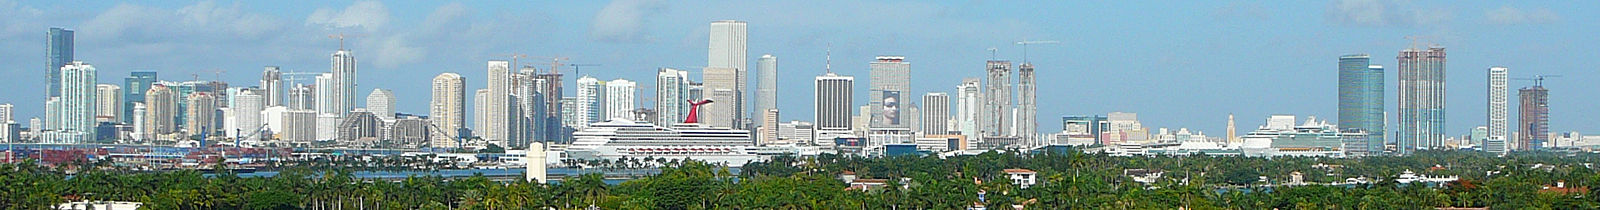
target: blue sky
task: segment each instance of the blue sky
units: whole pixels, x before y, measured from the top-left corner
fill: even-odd
[[[1137,112],[1147,127],[1186,127],[1221,136],[1227,113],[1236,114],[1242,133],[1260,124],[1268,114],[1314,115],[1331,122],[1336,119],[1337,57],[1347,53],[1371,53],[1374,63],[1393,67],[1396,52],[1411,45],[1405,36],[1417,35],[1448,48],[1448,130],[1455,136],[1484,123],[1486,68],[1497,65],[1511,67],[1512,78],[1551,73],[1565,76],[1547,81],[1552,97],[1552,131],[1600,131],[1597,88],[1600,42],[1600,18],[1592,11],[1600,2],[1369,1],[1365,0],[1313,1],[660,1],[647,0],[446,2],[424,1],[294,1],[196,2],[0,1],[0,77],[17,79],[1,84],[1,102],[16,104],[19,119],[42,116],[43,81],[44,31],[54,25],[77,30],[77,59],[95,64],[103,83],[119,83],[132,70],[157,70],[168,80],[188,80],[193,73],[210,80],[215,69],[227,72],[220,78],[236,85],[255,84],[262,66],[275,65],[290,71],[328,71],[328,55],[339,46],[327,33],[361,34],[348,44],[360,60],[360,85],[363,96],[373,88],[393,89],[401,112],[426,113],[428,79],[442,72],[466,75],[469,89],[483,88],[486,59],[503,59],[505,54],[571,57],[571,63],[602,64],[583,71],[603,79],[622,78],[639,81],[642,89],[653,87],[653,73],[659,66],[693,70],[705,64],[708,22],[732,18],[749,22],[749,58],[771,53],[779,58],[780,103],[783,119],[810,120],[811,78],[823,72],[824,54],[831,44],[834,71],[867,80],[867,63],[876,55],[904,55],[912,65],[913,92],[951,92],[962,77],[980,77],[992,46],[1000,59],[1022,60],[1018,40],[1060,40],[1062,44],[1033,46],[1028,55],[1039,71],[1040,132],[1059,131],[1059,115]],[[1394,112],[1395,70],[1390,68],[1386,111]],[[1529,85],[1527,81],[1513,81],[1513,89]]]

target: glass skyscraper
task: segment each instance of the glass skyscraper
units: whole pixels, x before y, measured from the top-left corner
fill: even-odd
[[[130,73],[130,76],[124,79],[123,96],[124,101],[123,112],[128,114],[122,115],[120,121],[126,123],[133,124],[133,110],[136,104],[145,102],[145,93],[149,90],[150,86],[158,80],[158,74],[153,71],[138,71]]]
[[[50,28],[47,33],[47,39],[46,48],[48,59],[47,73],[48,85],[46,88],[47,93],[46,97],[60,97],[62,86],[61,82],[62,78],[61,68],[74,60],[74,31],[61,28]]]
[[[1399,135],[1396,142],[1401,153],[1408,154],[1417,149],[1428,149],[1443,148],[1445,141],[1445,66],[1446,58],[1445,49],[1441,47],[1432,47],[1425,50],[1421,49],[1410,49],[1402,50],[1397,57],[1399,73],[1399,108],[1398,123]]]
[[[1384,134],[1384,74],[1382,65],[1370,65],[1370,56],[1365,54],[1342,55],[1339,60],[1338,127],[1345,132],[1363,131],[1368,134],[1364,150],[1372,154],[1383,151],[1385,141]],[[1347,148],[1347,150],[1355,150],[1358,148]]]

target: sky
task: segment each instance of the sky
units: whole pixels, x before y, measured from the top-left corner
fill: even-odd
[[[1600,132],[1599,85],[1596,67],[1600,65],[1600,15],[1597,1],[1247,1],[684,1],[644,0],[590,1],[161,1],[149,2],[0,0],[0,78],[13,78],[1,84],[0,103],[16,104],[17,119],[43,116],[45,31],[52,26],[76,30],[76,58],[97,66],[100,82],[120,84],[130,71],[154,70],[165,80],[219,79],[240,87],[257,84],[263,66],[279,66],[290,72],[327,72],[330,54],[341,45],[328,34],[348,34],[345,46],[359,58],[359,92],[363,97],[374,88],[394,90],[400,112],[426,114],[430,78],[449,71],[466,76],[468,91],[484,87],[487,59],[509,59],[511,54],[571,58],[567,63],[599,64],[583,68],[582,74],[608,79],[622,78],[640,82],[640,98],[651,98],[656,69],[664,67],[693,70],[695,78],[705,64],[709,22],[728,19],[748,21],[748,51],[751,65],[764,53],[778,57],[779,105],[783,121],[812,119],[813,78],[825,71],[826,55],[831,49],[832,71],[858,77],[856,105],[865,105],[869,62],[877,55],[903,55],[911,65],[912,93],[952,92],[963,77],[983,77],[985,59],[1023,60],[1019,40],[1055,40],[1061,44],[1028,46],[1028,58],[1037,68],[1040,132],[1060,131],[1060,116],[1135,112],[1146,127],[1188,128],[1221,137],[1229,113],[1236,115],[1241,134],[1261,125],[1270,114],[1313,116],[1333,122],[1337,120],[1337,58],[1343,54],[1371,53],[1373,63],[1388,66],[1386,106],[1391,123],[1397,110],[1395,55],[1414,44],[1408,37],[1447,48],[1447,133],[1457,137],[1486,122],[1486,71],[1491,66],[1509,66],[1512,78],[1562,74],[1549,80],[1552,131]],[[1512,81],[1512,90],[1531,85],[1530,81]]]

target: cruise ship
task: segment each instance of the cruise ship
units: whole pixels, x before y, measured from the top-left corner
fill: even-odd
[[[761,161],[763,156],[756,152],[759,148],[754,145],[750,131],[708,126],[697,123],[679,123],[669,127],[663,127],[645,122],[636,122],[624,119],[613,119],[609,121],[593,123],[588,127],[578,131],[573,134],[575,140],[567,150],[570,159],[587,160],[614,160],[622,158],[641,159],[649,157],[673,160],[691,159],[711,163],[737,167],[749,162]]]

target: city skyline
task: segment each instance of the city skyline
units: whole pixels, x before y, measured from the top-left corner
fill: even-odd
[[[1182,50],[1151,52],[1116,48],[1105,54],[1137,54],[1157,62],[1132,64],[1098,60],[1094,41],[1122,42],[1127,40],[1068,33],[1079,30],[1019,30],[1030,38],[1062,39],[1066,45],[1034,47],[1029,59],[1043,71],[1038,73],[1040,96],[1068,96],[1064,98],[1094,99],[1103,103],[1075,103],[1076,100],[1061,99],[1063,97],[1039,97],[1039,128],[1055,128],[1061,126],[1052,119],[1062,115],[1096,115],[1116,111],[1140,113],[1147,127],[1191,128],[1219,133],[1226,113],[1237,113],[1243,119],[1254,119],[1275,113],[1313,115],[1332,120],[1337,116],[1335,56],[1352,53],[1372,53],[1373,64],[1394,66],[1389,53],[1409,47],[1409,41],[1400,37],[1416,34],[1441,37],[1434,42],[1451,48],[1448,71],[1450,120],[1442,134],[1447,137],[1467,133],[1471,127],[1482,125],[1484,81],[1478,69],[1501,65],[1519,70],[1511,73],[1512,78],[1528,77],[1533,74],[1564,74],[1568,76],[1550,81],[1549,87],[1562,93],[1551,102],[1555,107],[1580,107],[1595,90],[1575,83],[1594,76],[1585,74],[1582,66],[1593,66],[1593,59],[1549,59],[1548,56],[1584,56],[1555,53],[1555,50],[1530,50],[1528,46],[1496,47],[1496,43],[1482,43],[1482,37],[1495,37],[1493,32],[1476,35],[1472,31],[1461,31],[1460,25],[1558,31],[1552,28],[1563,24],[1583,24],[1580,13],[1561,13],[1559,9],[1570,7],[1509,6],[1491,5],[1475,8],[1470,5],[1440,9],[1455,12],[1454,19],[1431,23],[1381,16],[1376,20],[1339,16],[1346,2],[1329,3],[1329,5],[1206,4],[1212,11],[1182,11],[1212,16],[1244,16],[1245,21],[1270,22],[1251,18],[1285,15],[1275,8],[1326,8],[1325,16],[1295,19],[1300,21],[1329,21],[1319,24],[1327,28],[1351,29],[1363,33],[1347,34],[1317,34],[1325,40],[1310,42],[1313,49],[1299,49],[1281,56],[1264,53],[1222,53],[1226,58],[1206,62],[1207,55]],[[979,63],[989,58],[988,47],[1000,48],[998,60],[1020,61],[1019,47],[1008,44],[1023,37],[987,37],[961,40],[960,37],[908,37],[904,42],[915,43],[917,39],[959,42],[941,50],[957,53],[930,53],[926,46],[904,43],[880,33],[897,34],[895,28],[824,37],[813,33],[810,40],[784,41],[784,31],[773,29],[800,27],[808,24],[744,14],[708,14],[708,17],[670,18],[682,15],[687,5],[644,2],[646,10],[672,8],[670,12],[656,12],[672,24],[656,24],[623,36],[583,35],[577,39],[602,45],[597,48],[638,48],[660,46],[646,51],[695,49],[697,44],[702,50],[706,23],[727,18],[749,22],[750,54],[770,54],[786,58],[780,69],[779,87],[805,87],[807,80],[821,74],[822,60],[817,58],[833,42],[839,64],[833,69],[842,75],[867,75],[867,64],[875,54],[906,55],[919,61],[917,72],[957,75],[949,78],[915,77],[910,93],[901,93],[913,97],[927,92],[951,92],[961,77],[982,77]],[[320,60],[337,48],[337,41],[320,37],[281,38],[288,35],[261,35],[268,32],[258,32],[257,39],[297,40],[292,46],[306,47],[273,53],[268,59],[223,59],[239,55],[224,55],[196,65],[193,62],[135,62],[141,60],[172,61],[174,59],[119,55],[116,50],[128,50],[129,45],[152,42],[156,44],[171,43],[159,40],[121,40],[106,33],[134,34],[155,26],[133,25],[110,28],[102,17],[133,7],[158,13],[184,7],[239,12],[239,8],[254,8],[246,3],[197,3],[193,5],[149,5],[86,6],[88,21],[51,23],[51,21],[26,21],[4,24],[41,24],[40,27],[22,27],[26,31],[5,42],[26,42],[5,53],[17,62],[7,62],[5,75],[13,78],[38,78],[44,72],[30,70],[45,60],[37,59],[42,51],[40,32],[53,25],[75,30],[81,41],[78,41],[75,56],[100,68],[99,83],[120,84],[129,71],[152,70],[166,75],[165,81],[186,81],[191,73],[210,76],[208,71],[220,69],[224,81],[239,87],[255,84],[262,66],[282,66],[287,72],[322,72],[327,60]],[[503,47],[484,47],[465,57],[425,56],[420,63],[395,63],[384,60],[396,53],[382,43],[398,35],[384,34],[394,29],[367,29],[364,24],[385,24],[379,28],[399,28],[416,21],[417,16],[394,15],[393,26],[387,22],[341,22],[329,17],[326,21],[305,13],[306,27],[331,33],[346,29],[367,30],[368,38],[352,38],[350,47],[362,61],[362,88],[395,89],[398,112],[427,113],[427,79],[444,72],[462,73],[469,81],[486,81],[480,73],[483,60],[505,59],[492,56],[503,51],[515,51]],[[664,67],[693,67],[696,56],[663,56],[650,59],[619,61],[603,54],[617,55],[621,51],[583,50],[561,45],[510,44],[513,49],[537,49],[529,54],[566,54],[581,63],[604,64],[592,73],[597,78],[622,78],[636,81],[651,81],[648,71]],[[809,119],[811,108],[804,106],[812,88],[781,88],[778,109],[785,110],[781,121]],[[42,91],[3,93],[0,103],[16,104],[17,119],[44,117]],[[1600,114],[1574,108],[1553,110],[1550,131],[1593,131],[1596,125],[1578,124]],[[1200,33],[1196,36],[1146,40],[1155,45],[1190,46],[1195,40],[1219,49],[1218,45],[1243,44],[1244,41]],[[484,8],[480,5],[457,5],[452,3],[430,10],[426,6],[391,5],[395,12],[386,14],[407,14],[407,10],[421,10],[430,17],[444,12],[429,13],[428,11],[452,11],[450,8],[472,11]],[[1014,18],[973,17],[981,23],[1015,21],[1016,25],[1003,27],[1028,28],[1040,26],[1063,27],[1071,24]],[[594,17],[596,23],[623,9],[621,13],[633,12],[627,4],[641,2],[619,1],[604,5],[578,5],[577,8],[599,8]],[[1067,78],[1129,78],[1134,84],[1157,84],[1155,87],[1126,88],[1125,91],[1095,91],[1098,88],[1117,83]],[[949,11],[952,16],[970,16],[973,10],[954,9],[959,5],[923,5],[918,3],[894,3],[911,7],[906,11]],[[379,10],[390,10],[379,2],[354,2],[352,5],[323,5],[333,13],[351,13],[371,10],[376,3]],[[1424,13],[1442,5],[1432,1],[1389,6],[1393,11]],[[247,19],[241,17],[277,18],[281,27],[295,28],[295,16],[289,14],[244,14],[227,20]],[[1218,63],[1236,62],[1248,57],[1253,67],[1204,75],[1190,72],[1224,69]],[[1206,84],[1214,81],[1262,81],[1261,79],[1290,77],[1311,79],[1291,82],[1266,81],[1254,84]],[[27,8],[50,8],[52,5],[6,5],[5,11],[24,11],[15,16],[54,17],[26,12]],[[1501,22],[1496,13],[1505,9],[1519,10],[1526,22]],[[214,56],[204,52],[168,51],[154,54],[162,57],[201,57]],[[1317,96],[1301,102],[1282,103],[1257,99],[1308,95]],[[1558,47],[1546,40],[1523,41],[1498,39],[1517,44],[1532,44],[1532,49]],[[583,26],[557,29],[605,34],[604,24],[595,23],[592,29]],[[866,104],[866,85],[856,85],[855,103],[850,107]],[[1246,35],[1279,42],[1286,40],[1273,40],[1288,32],[1262,32],[1269,35]],[[679,43],[656,37],[670,34],[690,34]],[[177,35],[209,37],[205,27]],[[1248,88],[1253,86],[1303,87],[1285,91]],[[921,27],[954,18],[907,22]],[[1160,101],[1194,101],[1186,107],[1157,103]],[[7,88],[40,88],[42,84],[7,84]],[[373,79],[372,75],[396,72],[394,79]],[[1182,81],[1184,78],[1203,81],[1197,89]],[[1517,81],[1510,88],[1521,88],[1531,85]],[[467,90],[483,88],[482,84],[467,84]],[[1217,110],[1217,112],[1191,113],[1185,110]],[[1394,104],[1384,108],[1394,117]],[[162,66],[163,63],[183,63],[185,66]],[[1385,94],[1395,94],[1392,84]],[[1555,15],[1553,20],[1537,14]],[[204,40],[208,42],[225,42],[230,40]],[[1595,43],[1578,43],[1577,48]],[[1240,50],[1223,46],[1224,51]],[[654,84],[640,84],[642,87],[655,87]],[[1285,67],[1294,71],[1274,71]],[[699,68],[689,68],[697,76]],[[1582,33],[1556,33],[1557,36]],[[1345,41],[1357,46],[1342,46]],[[1040,132],[1052,132],[1051,129],[1040,129]],[[1250,128],[1251,122],[1239,127]]]

